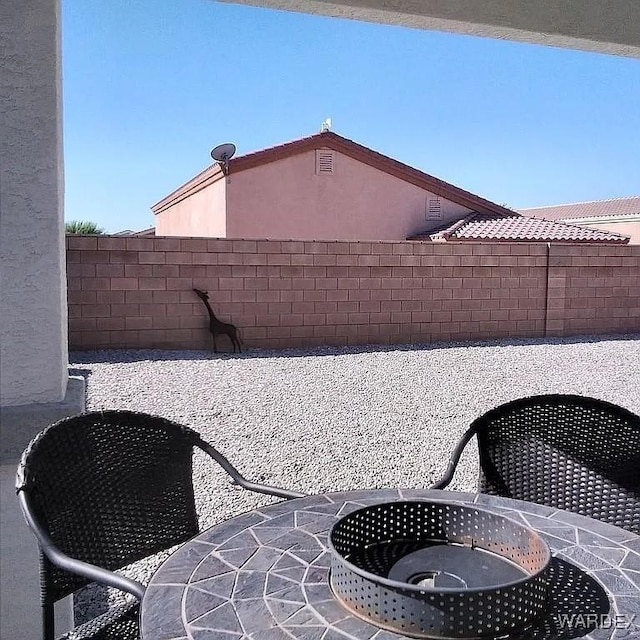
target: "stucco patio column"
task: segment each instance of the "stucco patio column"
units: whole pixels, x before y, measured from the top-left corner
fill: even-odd
[[[60,0],[1,0],[0,5],[0,280],[1,301],[0,324],[0,429],[1,495],[0,638],[40,638],[39,588],[36,545],[21,516],[13,488],[17,461],[20,453],[34,434],[52,421],[84,409],[84,381],[68,377],[66,282],[64,251],[61,105]],[[61,610],[62,624],[69,624],[69,603]]]

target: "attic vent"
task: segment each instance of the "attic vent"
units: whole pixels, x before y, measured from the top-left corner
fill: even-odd
[[[330,150],[316,150],[316,175],[323,175],[334,174],[334,152]]]
[[[428,197],[426,205],[426,220],[441,220],[442,218],[441,202],[439,197]]]

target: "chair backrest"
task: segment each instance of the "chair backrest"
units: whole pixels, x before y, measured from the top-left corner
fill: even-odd
[[[57,422],[35,437],[23,454],[18,473],[17,488],[27,492],[35,516],[57,547],[70,556],[110,570],[115,570],[193,537],[199,531],[192,480],[192,453],[197,434],[190,429],[162,418],[128,411],[105,411],[87,413]],[[86,584],[86,580],[54,566],[45,559],[43,570],[43,595],[54,600],[60,599]]]
[[[600,400],[571,395],[544,395],[520,399],[493,409],[475,421],[470,428],[477,433],[480,458],[480,492],[535,502],[585,515],[640,534],[640,417],[620,407]]]

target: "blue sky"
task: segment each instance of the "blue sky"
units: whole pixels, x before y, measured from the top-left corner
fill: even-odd
[[[110,232],[153,226],[150,206],[210,164],[210,149],[221,142],[234,141],[240,154],[314,133],[329,116],[337,133],[496,202],[516,208],[640,194],[640,60],[590,53],[226,4],[205,0],[114,0],[107,1],[63,0],[63,83],[65,171],[65,219],[92,220]]]

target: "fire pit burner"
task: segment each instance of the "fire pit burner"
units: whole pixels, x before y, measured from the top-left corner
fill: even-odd
[[[425,638],[490,638],[524,630],[544,609],[546,597],[546,576],[551,557],[548,546],[538,534],[523,525],[502,516],[470,506],[440,502],[409,501],[378,504],[354,511],[337,522],[330,532],[329,543],[332,553],[330,581],[334,595],[350,611],[377,626],[410,636]]]

